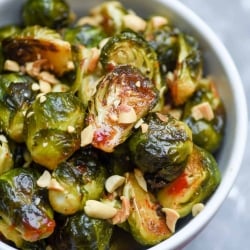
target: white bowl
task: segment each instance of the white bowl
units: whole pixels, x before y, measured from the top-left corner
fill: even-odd
[[[227,196],[232,186],[239,171],[245,147],[247,135],[247,106],[240,77],[236,68],[228,52],[210,28],[192,11],[176,0],[157,0],[153,1],[137,0],[123,0],[122,3],[127,7],[133,9],[141,16],[146,17],[152,14],[167,15],[175,25],[198,38],[202,49],[205,62],[205,68],[206,74],[212,75],[216,82],[220,94],[223,100],[227,114],[227,121],[224,141],[223,146],[217,158],[222,174],[222,179],[221,183],[206,205],[204,210],[198,216],[194,218],[168,239],[149,249],[152,250],[176,249],[182,247],[194,238],[206,225],[212,218]],[[20,6],[25,1],[7,0],[0,0],[0,25],[12,23],[18,21]],[[88,1],[72,0],[68,3],[79,13],[85,13],[92,7],[102,2],[97,0]],[[0,242],[0,249],[5,250],[14,249]]]

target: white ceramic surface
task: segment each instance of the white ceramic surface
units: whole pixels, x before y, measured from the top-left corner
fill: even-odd
[[[206,205],[205,209],[196,217],[183,227],[170,238],[156,246],[149,249],[152,250],[167,250],[178,249],[182,247],[188,242],[192,240],[212,218],[227,196],[232,186],[239,171],[244,151],[247,135],[247,107],[240,77],[230,56],[224,46],[218,39],[212,30],[198,17],[192,11],[176,0],[161,0],[155,1],[135,0],[122,1],[126,7],[134,9],[140,15],[146,17],[151,14],[160,14],[169,16],[173,23],[181,28],[197,37],[201,46],[205,60],[206,73],[212,75],[216,81],[221,96],[224,102],[227,113],[227,119],[226,134],[223,147],[218,158],[219,164],[222,174],[222,182],[216,191]],[[25,1],[17,0],[0,0],[0,24],[7,24],[14,21],[18,21],[18,14],[21,4]],[[90,1],[68,0],[69,4],[79,13],[86,13],[88,9],[103,1],[94,0]],[[8,247],[0,242],[0,250],[9,250],[14,248]]]

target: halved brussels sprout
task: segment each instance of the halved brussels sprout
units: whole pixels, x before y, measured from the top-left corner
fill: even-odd
[[[62,40],[60,34],[51,29],[46,27],[34,26],[29,26],[20,32],[13,35],[13,36],[3,39],[2,44],[3,53],[6,59],[10,59],[15,61],[22,65],[28,62],[33,62],[39,60],[43,60],[43,63],[41,65],[42,69],[46,70],[51,71],[60,76],[66,72],[71,70],[71,67],[69,67],[69,63],[72,62],[71,47],[70,43],[66,41]]]
[[[71,11],[69,6],[66,1],[62,0],[28,0],[23,6],[22,15],[24,23],[27,26],[37,25],[46,26],[50,28],[54,28],[56,29],[68,26],[73,20],[73,14]]]
[[[71,43],[69,44],[76,45],[81,44],[88,48],[94,47],[98,47],[99,43],[105,38],[107,37],[107,36],[101,27],[95,26],[89,24],[85,24],[81,26],[71,27],[68,28],[63,31],[63,39],[67,41]]]
[[[101,51],[100,60],[104,68],[109,71],[118,65],[131,65],[138,68],[145,76],[152,80],[153,83],[160,92],[162,85],[157,58],[155,51],[151,48],[145,39],[137,33],[129,30],[127,30],[120,33],[111,37],[104,46]]]
[[[168,115],[164,115],[157,113],[151,113],[143,120],[147,126],[147,130],[143,132],[140,128],[133,134],[129,140],[129,146],[131,155],[134,162],[137,166],[140,169],[145,173],[156,174],[164,180],[167,181],[171,181],[177,177],[183,169],[183,168],[188,157],[191,154],[193,146],[192,139],[192,133],[188,126],[183,122],[179,121]]]
[[[27,113],[25,124],[25,141],[28,148],[34,161],[50,169],[55,169],[59,163],[69,158],[76,150],[80,148],[81,139],[79,138],[84,125],[84,119],[85,113],[82,104],[79,99],[69,92],[68,93],[64,92],[53,93],[51,92],[36,99],[30,108]]]
[[[52,189],[49,190],[49,200],[51,205],[54,210],[62,214],[68,215],[69,214],[73,214],[78,211],[83,209],[86,200],[91,199],[99,199],[104,190],[104,186],[105,180],[107,176],[107,171],[101,164],[98,158],[99,157],[96,151],[90,147],[79,150],[69,159],[67,161],[60,164],[58,166],[52,173],[52,178],[55,178],[62,188],[62,190],[58,190]]]
[[[116,1],[108,1],[110,2],[105,2],[92,9],[90,12],[90,17],[97,21],[97,24],[101,26],[108,35],[111,36],[116,33],[118,33],[122,30],[123,26],[123,17],[129,12],[122,5],[120,2]]]
[[[149,192],[145,192],[138,183],[133,173],[127,173],[125,185],[123,189],[123,195],[128,198],[131,202],[131,209],[130,214],[127,221],[128,221],[130,232],[135,239],[142,245],[152,245],[156,244],[165,239],[171,236],[171,233],[167,226],[165,217],[160,215],[161,214],[156,211],[160,210],[159,204],[155,201],[153,197]]]
[[[92,145],[95,147],[107,152],[112,152],[116,146],[120,144],[126,140],[130,134],[132,129],[136,122],[148,112],[153,107],[157,100],[157,91],[150,80],[143,75],[139,70],[128,65],[121,65],[123,66],[118,66],[112,71],[103,77],[103,78],[98,85],[96,93],[91,104],[90,111],[87,119],[89,126],[92,126],[93,136]]]
[[[1,74],[0,77],[0,130],[2,131],[12,139],[18,142],[23,142],[24,140],[23,133],[24,121],[26,113],[31,104],[34,100],[37,92],[32,90],[33,79],[25,75],[20,74],[16,73],[11,73],[7,74]]]
[[[109,244],[113,229],[113,227],[107,220],[95,219],[89,217],[83,213],[78,213],[74,215],[67,217],[63,225],[59,227],[54,239],[52,243],[53,249],[58,250],[66,249],[69,250],[83,250],[81,249],[88,250],[104,250],[109,249]]]
[[[194,146],[193,152],[189,157],[186,165],[181,175],[158,192],[157,197],[158,200],[163,207],[169,208],[173,209],[177,211],[181,217],[188,215],[191,211],[194,204],[200,203],[204,201],[209,198],[212,193],[213,193],[220,182],[220,172],[216,161],[212,155],[204,149]]]
[[[0,201],[0,215],[3,221],[18,235],[24,240],[32,242],[48,237],[53,233],[55,226],[55,222],[53,218],[53,212],[47,200],[47,194],[37,186],[36,182],[39,176],[39,173],[33,169],[14,168],[0,176],[0,189],[2,197]],[[10,240],[14,240],[11,237]]]
[[[224,130],[225,122],[225,111],[221,100],[215,88],[213,81],[210,79],[204,79],[200,81],[197,90],[190,100],[185,104],[184,109],[182,120],[191,128],[193,136],[194,143],[210,152],[214,152],[218,149],[221,144]],[[202,104],[206,104],[210,107],[211,111],[211,118],[201,117],[198,120],[193,113],[194,113],[195,108]]]

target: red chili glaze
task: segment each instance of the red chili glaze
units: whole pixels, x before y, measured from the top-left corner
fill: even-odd
[[[180,176],[171,183],[168,189],[166,189],[166,192],[170,195],[177,195],[181,193],[181,192],[187,188],[188,188],[188,184],[187,180],[186,173],[182,173]]]

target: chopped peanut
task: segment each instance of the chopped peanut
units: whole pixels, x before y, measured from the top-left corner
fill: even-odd
[[[51,92],[52,89],[50,84],[47,82],[41,79],[39,81],[40,91],[43,93],[47,93]]]
[[[128,14],[123,17],[123,21],[125,26],[126,27],[136,32],[142,31],[145,30],[146,26],[146,24],[145,20],[144,20],[140,17],[136,15],[132,14]]]
[[[108,204],[106,204],[96,200],[87,200],[85,205],[84,208],[85,213],[90,217],[96,218],[99,219],[109,219],[115,216],[117,212],[117,209]]]
[[[152,19],[153,27],[156,28],[156,29],[161,27],[162,26],[167,24],[168,22],[166,18],[161,16],[156,16],[152,17]]]
[[[137,181],[137,182],[142,189],[146,192],[148,191],[147,188],[147,184],[142,172],[138,169],[135,168],[134,171],[135,177]]]
[[[156,114],[159,119],[164,122],[167,122],[168,121],[168,117],[165,115],[157,112]]]
[[[146,133],[148,131],[149,125],[145,123],[141,124],[141,127],[142,133]]]
[[[42,175],[41,175],[37,181],[37,184],[38,186],[43,188],[48,187],[51,181],[51,176],[49,172],[50,171],[45,170]]]
[[[134,108],[128,105],[121,105],[119,106],[118,123],[127,124],[129,124],[135,122],[136,122],[137,118],[136,112],[135,112]]]
[[[49,72],[45,71],[43,71],[39,73],[38,77],[40,80],[44,80],[44,81],[49,83],[52,84],[59,84],[60,82],[54,75]]]
[[[200,213],[205,207],[203,203],[196,203],[198,204],[194,204],[192,208],[192,213],[193,217],[194,217]]]
[[[6,60],[4,64],[4,70],[15,72],[19,72],[20,71],[20,67],[19,65],[16,61],[10,60]]]
[[[48,186],[48,189],[52,190],[63,191],[64,191],[64,188],[60,184],[55,178],[51,178],[51,180]]]
[[[125,177],[117,175],[113,175],[111,176],[106,180],[105,185],[106,190],[110,193],[114,192],[117,188],[121,186],[125,181]]]
[[[213,110],[211,106],[208,102],[205,102],[198,104],[193,107],[191,111],[192,113],[192,117],[196,120],[204,119],[208,121],[212,121],[210,120],[214,119],[214,114]]]
[[[166,223],[171,232],[173,233],[175,232],[175,228],[177,220],[181,217],[180,216],[176,210],[168,208],[162,208],[162,210],[166,215]]]
[[[87,127],[82,130],[81,135],[81,147],[83,147],[87,145],[92,143],[94,135],[94,129],[92,125],[88,125]]]

